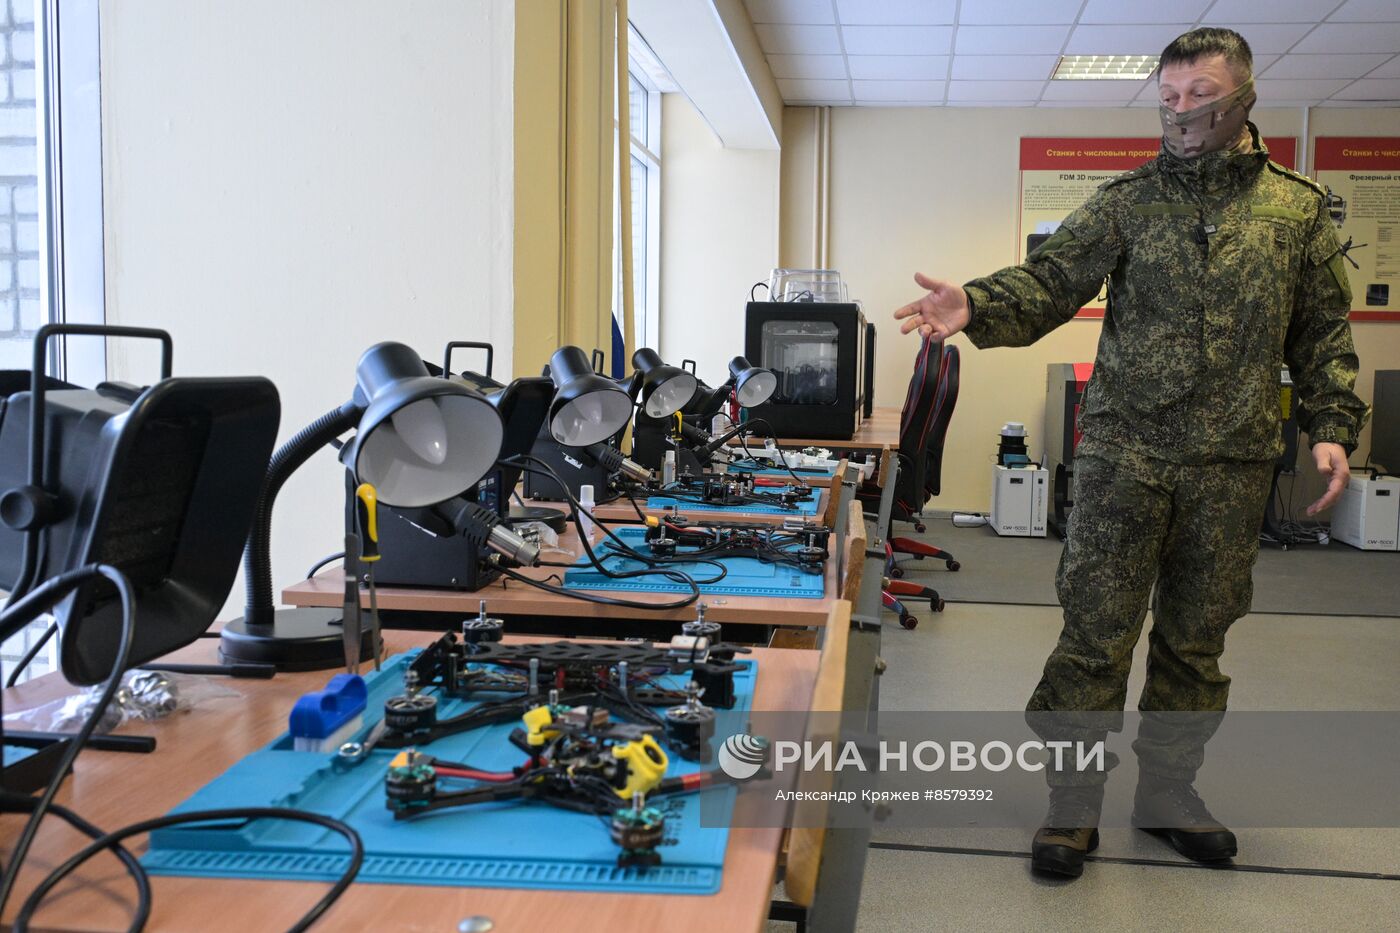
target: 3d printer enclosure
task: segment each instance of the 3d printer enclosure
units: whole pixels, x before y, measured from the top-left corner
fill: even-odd
[[[128,575],[137,595],[138,616],[129,663],[137,666],[194,641],[214,620],[233,584],[279,426],[280,404],[276,386],[262,377],[166,379],[136,394],[127,387],[102,386],[94,390],[66,386],[45,392],[44,487],[59,498],[57,519],[44,528],[36,581],[90,563],[110,563]],[[61,668],[68,681],[85,686],[107,679],[120,641],[121,608],[114,589],[104,581],[83,586],[56,608],[61,631]],[[9,372],[0,383],[0,490],[28,484],[30,404],[29,373]],[[20,569],[25,535],[0,524],[0,587],[12,588]]]
[[[866,349],[867,323],[858,303],[794,302],[750,302],[746,304],[745,357],[755,365],[771,370],[778,378],[778,389],[771,400],[750,410],[750,419],[765,419],[776,437],[849,440],[858,428],[867,409]],[[803,383],[809,376],[785,356],[791,351],[814,350],[826,343],[834,360],[834,384],[824,385],[815,394]],[[798,333],[797,326],[805,323],[828,327],[835,332],[830,336]],[[766,332],[768,325],[793,325],[790,333]]]

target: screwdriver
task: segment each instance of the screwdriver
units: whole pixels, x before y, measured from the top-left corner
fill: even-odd
[[[370,627],[374,666],[376,671],[380,670],[382,649],[380,620],[377,607],[377,590],[375,580],[375,564],[380,558],[377,523],[377,492],[371,483],[361,483],[356,490],[356,511],[359,536],[361,545],[360,560],[366,567],[370,601]]]

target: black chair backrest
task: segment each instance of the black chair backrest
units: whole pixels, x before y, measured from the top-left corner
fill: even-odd
[[[923,479],[923,485],[927,497],[936,497],[940,492],[942,459],[947,432],[958,397],[960,376],[960,358],[957,346],[945,347],[940,373],[938,397],[930,429],[927,436],[927,453]]]
[[[902,411],[898,453],[901,463],[895,494],[896,499],[909,510],[916,510],[923,501],[924,473],[929,433],[935,413],[943,348],[941,341],[924,338],[918,354]]]

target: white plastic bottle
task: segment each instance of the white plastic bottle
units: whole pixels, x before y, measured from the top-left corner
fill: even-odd
[[[580,520],[583,533],[591,543],[593,539],[595,524],[590,514],[594,507],[594,488],[592,484],[581,485],[578,499],[581,507],[580,512]]]

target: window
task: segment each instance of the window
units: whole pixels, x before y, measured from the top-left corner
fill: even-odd
[[[633,349],[645,346],[657,347],[659,343],[660,187],[661,159],[660,153],[661,91],[634,58],[629,63],[629,95],[632,249],[633,256],[635,325]],[[616,212],[620,208],[618,193],[615,188],[614,258],[615,265],[614,316],[621,324],[622,310],[621,224]],[[634,46],[640,41],[633,31],[628,44]]]
[[[0,369],[31,369],[33,337],[40,325],[52,321],[100,323],[105,319],[103,300],[100,103],[98,81],[98,0],[0,0]],[[48,372],[78,384],[93,385],[105,378],[105,341],[87,336],[51,346]],[[7,680],[12,667],[42,636],[48,621],[43,618],[0,647],[3,674]],[[48,672],[56,667],[57,641],[52,638],[39,652],[21,679]]]

